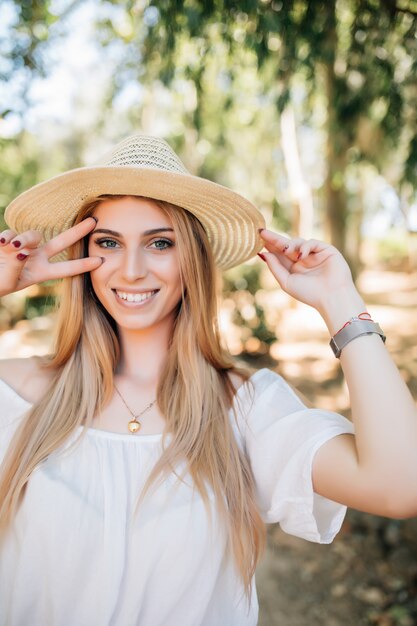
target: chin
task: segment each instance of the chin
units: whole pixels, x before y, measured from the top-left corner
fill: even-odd
[[[173,326],[175,315],[171,312],[165,315],[146,319],[140,319],[130,316],[123,317],[119,315],[117,316],[112,316],[119,329],[143,331],[153,329],[160,327]]]

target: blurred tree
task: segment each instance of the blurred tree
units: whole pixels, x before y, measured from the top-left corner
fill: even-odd
[[[246,0],[239,2],[228,0],[149,0],[111,4],[123,9],[130,26],[125,42],[136,50],[136,59],[141,61],[140,80],[152,82],[157,79],[167,86],[178,84],[179,77],[193,84],[192,98],[196,101],[190,113],[190,122],[199,134],[207,122],[206,99],[212,58],[221,55],[219,75],[210,78],[229,84],[223,100],[218,102],[217,126],[221,130],[226,110],[236,111],[242,103],[241,94],[235,88],[240,75],[250,64],[250,55],[255,55],[265,101],[273,101],[279,117],[294,98],[294,87],[301,76],[307,91],[306,112],[313,106],[314,98],[324,96],[326,104],[326,150],[327,172],[324,186],[327,235],[335,245],[345,253],[349,206],[347,200],[346,177],[348,168],[365,160],[386,171],[399,182],[416,180],[417,162],[416,146],[417,124],[414,113],[417,100],[417,3],[413,0]],[[392,152],[402,150],[405,164],[400,173],[390,171]],[[109,40],[116,33],[108,19],[104,24]],[[132,69],[132,56],[127,55],[122,64]],[[220,130],[219,143],[224,139]]]
[[[4,139],[0,138],[0,172],[1,176],[0,199],[0,209],[4,210],[10,199],[16,196],[25,189],[30,187],[38,182],[39,168],[39,156],[37,142],[26,133],[22,132],[17,143],[15,138],[11,139]],[[3,219],[1,210],[0,219],[0,230],[3,230],[6,226]]]
[[[359,238],[361,219],[361,199],[350,202],[346,183],[349,173],[360,179],[359,169],[364,161],[371,163],[400,191],[405,211],[417,185],[417,125],[415,111],[417,100],[417,0],[246,0],[240,3],[230,0],[128,0],[96,0],[99,43],[117,52],[120,61],[112,76],[114,99],[133,83],[148,86],[141,106],[132,106],[131,122],[140,115],[142,129],[151,124],[157,108],[160,112],[160,83],[170,88],[175,105],[184,108],[172,130],[173,140],[193,171],[230,184],[238,182],[230,164],[235,154],[244,159],[238,143],[252,147],[249,157],[265,170],[259,174],[252,168],[253,183],[244,179],[242,190],[259,203],[276,209],[282,200],[282,182],[276,181],[276,163],[286,164],[293,216],[293,232],[301,224],[308,223],[305,234],[311,229],[312,197],[308,180],[303,176],[296,133],[292,130],[293,108],[299,124],[315,115],[315,109],[326,108],[325,122],[313,122],[316,128],[322,126],[326,132],[326,174],[322,191],[327,237],[346,254],[346,235],[350,216],[353,233]],[[68,0],[55,7],[45,0],[20,2],[7,0],[1,6],[1,15],[8,26],[0,31],[0,81],[12,80],[19,93],[13,95],[13,106],[5,99],[0,108],[0,116],[23,111],[31,76],[45,72],[44,51],[54,33],[51,27],[58,18],[62,20],[80,4],[80,0]],[[403,166],[393,168],[393,156],[400,153]]]
[[[45,136],[41,141],[25,129],[25,115],[31,107],[30,90],[34,79],[47,76],[53,62],[47,53],[62,33],[52,27],[60,20],[64,21],[79,5],[81,0],[68,0],[55,5],[48,0],[5,0],[0,3],[0,122],[4,122],[0,129],[7,128],[4,133],[0,133],[0,227],[4,227],[2,215],[5,207],[11,199],[43,178],[57,173],[60,165],[79,166],[79,153],[75,154],[74,144],[84,138],[79,137],[67,141],[66,162],[62,163],[63,159],[60,152],[62,137],[53,136],[54,146]],[[13,123],[8,126],[9,116]]]
[[[58,18],[50,12],[50,0],[39,0],[35,2],[26,0],[18,2],[14,0],[5,0],[0,7],[0,11],[2,26],[0,30],[0,81],[10,85],[12,92],[12,101],[4,97],[0,105],[0,117],[6,116],[10,113],[17,114],[21,113],[27,105],[26,97],[31,75],[42,75],[44,71],[42,53],[43,47],[49,36],[49,26]]]

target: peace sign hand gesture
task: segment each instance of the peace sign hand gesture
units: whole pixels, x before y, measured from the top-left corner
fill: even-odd
[[[335,294],[350,289],[354,286],[350,269],[343,256],[335,247],[315,239],[290,239],[264,228],[260,233],[268,252],[261,253],[269,268],[283,290],[298,300],[313,307],[322,312],[329,293]]]
[[[33,230],[26,231],[18,235],[12,230],[7,230],[0,233],[0,296],[7,295],[43,281],[72,276],[97,269],[102,262],[101,257],[90,257],[60,262],[50,263],[49,259],[65,249],[91,232],[96,225],[96,219],[89,217],[78,224],[61,233],[43,245],[39,246],[42,237],[40,232]]]

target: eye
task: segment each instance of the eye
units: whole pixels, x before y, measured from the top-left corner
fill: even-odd
[[[104,238],[100,239],[96,239],[94,243],[104,248],[115,248],[118,244],[115,240],[107,238]]]
[[[173,246],[174,244],[171,240],[167,239],[156,239],[150,243],[150,246],[152,246],[156,249],[160,250],[164,250],[169,248]]]

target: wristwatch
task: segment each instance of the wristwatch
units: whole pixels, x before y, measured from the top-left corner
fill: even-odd
[[[354,318],[351,323],[349,323],[330,339],[330,345],[336,358],[339,358],[342,350],[349,342],[358,337],[363,335],[378,334],[385,344],[386,338],[378,323],[369,320],[365,320]]]

